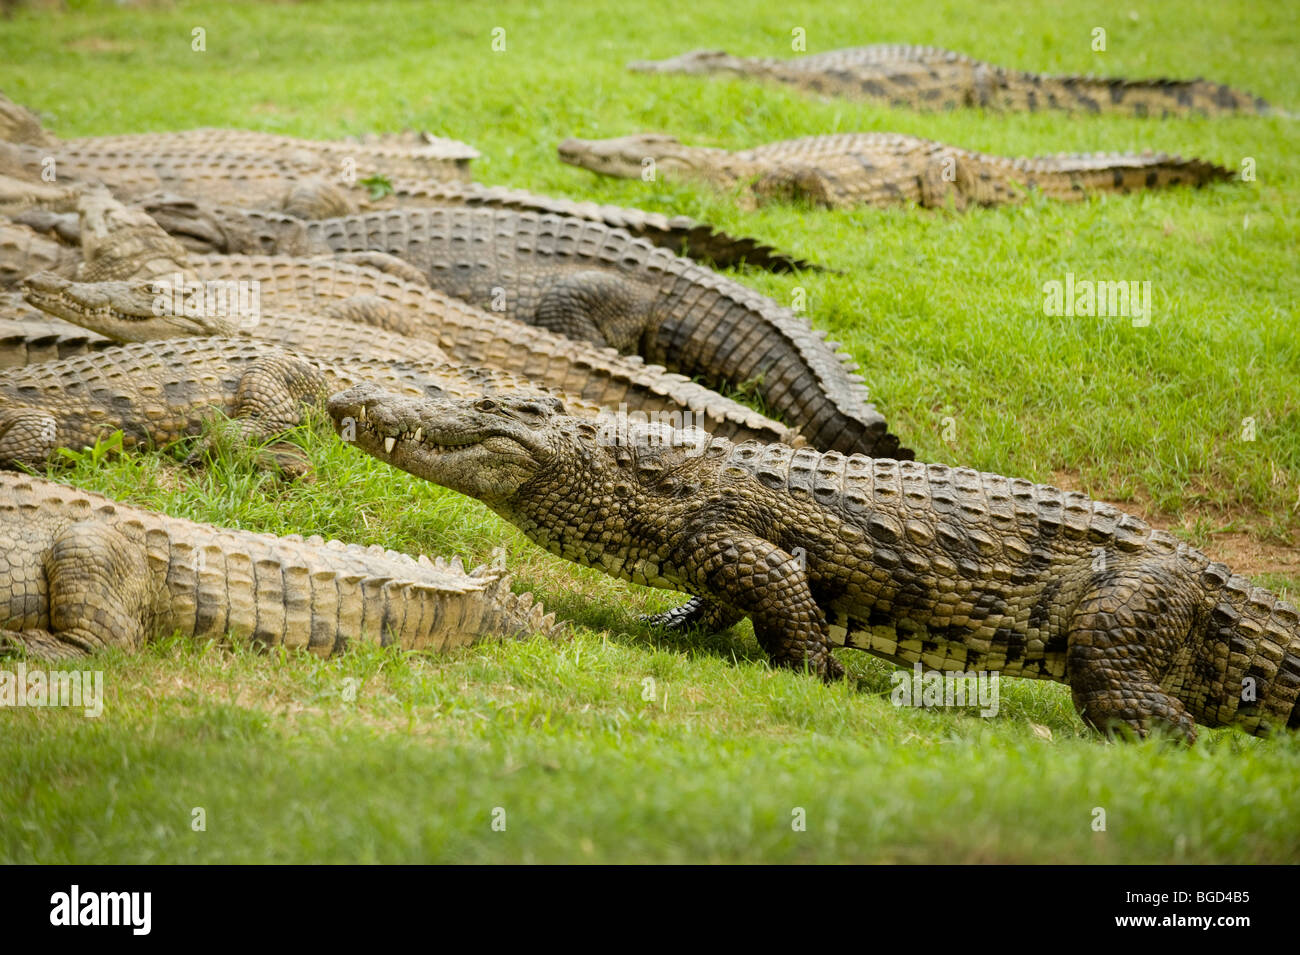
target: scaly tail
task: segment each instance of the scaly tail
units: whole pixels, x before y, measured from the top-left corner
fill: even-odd
[[[805,319],[753,291],[676,258],[664,263],[663,295],[659,298],[659,319],[647,346],[649,358],[688,375],[706,376],[711,383],[728,382],[735,386],[753,382],[767,408],[795,427],[813,447],[826,451],[857,452],[885,458],[912,459],[913,451],[903,448],[871,401],[855,364]]]
[[[1254,735],[1264,736],[1283,729],[1300,730],[1300,610],[1217,563],[1210,563],[1202,573],[1203,582],[1212,595],[1202,643],[1192,662],[1192,673],[1212,681],[1210,699],[1219,701],[1217,714],[1211,704],[1204,720],[1208,725],[1235,723]],[[1220,680],[1221,692],[1214,693]]]
[[[988,99],[977,104],[993,109],[1036,111],[1050,109],[1147,117],[1185,117],[1197,115],[1216,116],[1239,113],[1268,114],[1275,111],[1265,100],[1222,84],[1199,79],[1185,81],[1164,79],[1136,80],[1090,76],[1052,76],[1006,71],[1005,75],[979,92]]]
[[[1232,180],[1235,175],[1231,169],[1196,158],[1186,159],[1174,154],[1148,153],[1105,153],[1041,156],[1008,160],[997,157],[978,156],[977,163],[993,173],[986,181],[978,176],[973,177],[973,200],[979,203],[990,201],[979,194],[981,183],[1007,181],[1040,190],[1049,197],[1060,200],[1083,199],[1089,194],[1107,192],[1122,193],[1180,185],[1201,186],[1211,182]],[[995,196],[993,201],[1005,201],[1003,196]]]

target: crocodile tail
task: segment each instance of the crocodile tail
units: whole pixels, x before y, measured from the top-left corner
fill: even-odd
[[[483,625],[485,630],[507,636],[526,637],[536,634],[555,640],[569,634],[568,626],[557,622],[555,614],[546,612],[530,592],[515,595],[511,588],[512,578],[493,567],[486,565],[470,570],[470,576],[487,582],[484,592],[484,606],[487,617]],[[458,570],[461,566],[458,558],[453,558],[449,563]]]
[[[1035,111],[1049,109],[1158,118],[1164,117],[1215,116],[1239,113],[1268,114],[1274,111],[1266,100],[1221,84],[1200,79],[1188,80],[1153,79],[1137,80],[1091,76],[1045,76],[1007,71],[1005,81],[984,92],[990,101],[979,103],[992,108]]]
[[[664,274],[658,321],[647,344],[654,358],[685,374],[706,376],[712,384],[755,385],[765,407],[797,428],[809,444],[821,450],[864,453],[878,457],[910,459],[914,456],[889,430],[885,419],[870,403],[868,391],[853,362],[802,317],[759,294],[682,259],[665,257],[657,266]]]
[[[1254,586],[1219,563],[1207,563],[1202,572],[1202,581],[1209,594],[1203,658],[1192,674],[1205,673],[1223,678],[1219,718],[1207,722],[1223,724],[1234,723],[1255,735],[1265,736],[1283,729],[1300,730],[1300,610],[1268,591]]]
[[[0,320],[0,369],[16,367],[88,354],[113,345],[111,341],[78,326],[53,318],[24,320]]]
[[[1235,176],[1233,170],[1204,160],[1163,153],[1104,153],[1039,156],[1009,161],[1008,178],[1036,188],[1053,198],[1062,199],[1080,198],[1091,193],[1108,192],[1123,193],[1179,185],[1202,186],[1211,182],[1232,180]]]
[[[718,267],[749,266],[775,272],[819,270],[823,267],[781,251],[754,238],[733,236],[706,223],[683,216],[670,217],[638,209],[540,195],[521,190],[467,183],[439,183],[415,184],[397,183],[394,194],[372,204],[376,208],[420,205],[462,205],[554,214],[595,222],[621,229],[663,248]]]

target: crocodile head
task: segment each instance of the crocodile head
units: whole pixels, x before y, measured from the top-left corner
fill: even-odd
[[[561,161],[601,174],[624,178],[641,178],[650,161],[660,171],[691,169],[696,165],[695,156],[701,152],[699,148],[685,146],[673,136],[661,134],[642,134],[601,140],[566,139],[558,146],[558,154]]]
[[[643,414],[606,414],[593,419],[568,415],[559,399],[545,394],[505,394],[464,399],[406,397],[366,383],[332,396],[326,407],[341,438],[376,458],[426,480],[476,498],[521,526],[566,525],[561,512],[591,510],[611,512],[639,486],[671,491],[680,475],[692,470],[692,462],[723,454],[730,443],[695,428],[675,428],[670,421],[653,421]]]
[[[556,441],[564,438],[556,420],[569,420],[559,399],[544,394],[515,394],[464,400],[432,398],[424,400],[395,395],[372,384],[362,384],[332,396],[326,406],[340,437],[378,459],[430,481],[494,505],[508,502],[523,484],[549,465],[556,455]]]
[[[49,272],[40,272],[25,278],[23,285],[24,298],[31,304],[50,314],[93,331],[116,341],[131,342],[181,337],[238,335],[240,323],[219,309],[186,308],[185,303],[166,282],[157,279],[85,283],[71,281]]]
[[[635,61],[628,63],[628,69],[635,72],[704,74],[722,72],[745,73],[747,64],[744,59],[720,50],[698,50],[685,53],[678,56],[661,60]]]

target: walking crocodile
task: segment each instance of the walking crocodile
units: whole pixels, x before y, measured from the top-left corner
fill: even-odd
[[[113,432],[123,431],[123,447],[160,446],[199,432],[215,410],[239,421],[240,437],[251,442],[267,440],[301,423],[303,405],[322,405],[330,392],[363,382],[382,382],[409,394],[452,394],[465,397],[506,390],[535,394],[537,386],[500,372],[427,362],[353,358],[339,362],[270,347],[255,340],[203,337],[127,344],[41,364],[0,371],[0,467],[43,467],[60,447],[80,449]],[[270,454],[277,463],[296,470],[302,466],[298,454],[274,447]],[[581,404],[582,410],[594,417],[597,407]]]
[[[903,458],[911,457],[870,402],[856,367],[801,316],[744,286],[615,229],[556,216],[489,209],[447,208],[421,210],[405,209],[309,222],[306,230],[338,252],[382,251],[404,259],[426,272],[434,288],[481,307],[576,340],[611,346],[715,386],[753,384],[764,405],[797,429],[815,447]]]
[[[142,510],[102,496],[32,476],[0,473],[0,647],[45,659],[71,659],[111,647],[136,652],[147,640],[177,633],[196,638],[241,641],[331,655],[357,642],[381,643],[409,650],[446,651],[490,638],[562,635],[559,626],[529,594],[513,595],[509,577],[483,567],[467,573],[459,562],[294,535],[284,537],[224,528]]]
[[[368,323],[375,333],[359,337],[359,344],[380,340],[379,329],[411,339],[409,354],[423,353],[426,345],[440,347],[458,364],[498,369],[601,406],[681,421],[694,421],[707,430],[728,436],[801,444],[804,439],[795,431],[680,375],[609,349],[571,340],[475,308],[430,289],[378,270],[328,260],[259,256],[194,257],[191,262],[205,284],[257,283],[261,307],[256,327],[242,329],[220,310],[196,309],[194,318],[184,322],[154,315],[152,288],[108,283],[80,284],[46,272],[27,278],[27,297],[32,303],[58,317],[117,339],[131,341],[203,334],[229,336],[246,332],[288,342],[287,333],[301,334],[301,321],[290,328],[288,319],[305,317],[319,328],[323,339],[328,328],[342,320]]]
[[[402,397],[365,385],[331,397],[328,411],[345,438],[382,461],[482,501],[548,551],[626,580],[695,594],[689,603],[657,619],[671,626],[722,629],[749,615],[760,643],[776,663],[835,677],[843,672],[829,648],[841,643],[899,663],[949,671],[987,671],[1067,683],[1081,717],[1098,730],[1122,725],[1143,736],[1158,724],[1194,740],[1195,724],[1239,726],[1255,735],[1300,726],[1300,611],[1163,531],[1083,495],[967,469],[744,443],[652,427],[611,431],[598,422],[570,417],[551,398],[520,396],[459,401]]]
[[[1155,79],[1139,80],[1076,75],[1060,76],[1028,72],[985,63],[956,52],[925,46],[879,44],[837,50],[787,59],[738,57],[722,51],[694,51],[666,60],[632,62],[628,67],[635,72],[656,73],[722,74],[775,81],[820,94],[873,100],[895,106],[921,110],[973,107],[1001,111],[1057,110],[1153,117],[1273,112],[1268,103],[1257,97],[1211,81]]]
[[[653,134],[598,140],[567,139],[558,146],[560,160],[598,173],[625,178],[639,178],[649,162],[659,175],[701,181],[721,189],[745,188],[745,200],[800,199],[828,207],[881,206],[911,202],[928,207],[1008,204],[1022,201],[1031,187],[1054,199],[1075,200],[1103,192],[1123,193],[1178,184],[1199,185],[1233,178],[1232,170],[1206,162],[1163,153],[1096,153],[1011,159],[973,152],[917,137],[888,133],[851,133],[787,140],[738,151],[684,145],[672,136]]]

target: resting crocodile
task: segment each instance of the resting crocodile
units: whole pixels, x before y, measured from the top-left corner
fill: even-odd
[[[274,348],[254,340],[205,337],[127,344],[41,364],[0,371],[0,467],[44,466],[60,447],[80,449],[113,432],[123,431],[123,447],[160,446],[200,432],[215,410],[239,421],[241,438],[263,442],[302,422],[303,405],[322,405],[328,393],[362,382],[382,382],[409,394],[453,394],[464,397],[506,390],[535,394],[537,386],[504,373],[429,362],[354,358],[338,361]],[[271,455],[284,465],[301,466],[296,454],[280,455],[274,449]],[[582,410],[594,417],[597,407],[581,404]]]
[[[818,448],[911,458],[870,402],[855,366],[801,316],[744,286],[615,229],[556,216],[489,209],[449,208],[421,210],[407,209],[309,222],[306,229],[337,252],[380,251],[397,256],[424,270],[434,288],[481,307],[576,340],[611,346],[716,386],[753,384],[763,403]]]
[[[409,175],[382,174],[367,166],[365,175],[350,168],[341,176],[339,162],[356,158],[345,154],[354,144],[339,144],[344,157],[275,145],[282,137],[245,131],[199,131],[183,134],[150,134],[61,143],[57,150],[13,145],[0,148],[0,185],[7,180],[20,185],[12,197],[0,187],[0,210],[15,211],[32,206],[47,208],[66,202],[67,186],[42,184],[36,176],[52,156],[60,184],[104,182],[119,199],[150,205],[180,199],[225,209],[220,218],[239,218],[242,209],[288,214],[305,219],[327,218],[381,208],[467,205],[554,213],[622,228],[661,246],[724,267],[745,264],[774,271],[818,268],[814,264],[775,249],[753,238],[734,236],[684,216],[668,217],[639,210],[538,195],[520,190],[456,181],[466,176],[417,175],[418,170],[405,170]],[[388,187],[381,196],[372,196],[367,183],[381,174]],[[212,251],[271,251],[265,248],[212,248]],[[185,137],[209,143],[205,148],[185,144]],[[208,133],[229,133],[227,142]],[[151,143],[148,149],[133,144],[138,141]],[[226,227],[227,239],[238,232]],[[332,144],[311,144],[322,149]]]
[[[469,180],[469,163],[481,154],[466,143],[425,134],[386,135],[374,140],[313,140],[246,129],[202,128],[187,130],[65,139],[59,143],[59,153],[76,162],[89,162],[92,157],[134,155],[208,155],[234,153],[281,159],[306,167],[317,167],[324,175],[344,181],[360,181],[374,177],[419,179],[428,178],[442,181]]]
[[[1195,725],[1237,725],[1256,735],[1300,726],[1300,611],[1166,533],[1081,494],[967,469],[744,443],[654,428],[614,430],[566,415],[553,398],[518,396],[459,401],[403,397],[364,385],[332,397],[327,406],[337,428],[361,450],[422,478],[477,498],[549,551],[619,578],[694,594],[692,601],[657,618],[670,626],[722,629],[749,615],[759,642],[777,664],[807,668],[830,679],[843,673],[829,649],[836,643],[856,647],[900,664],[950,671],[987,671],[1067,683],[1081,717],[1098,730],[1124,725],[1141,736],[1158,724],[1194,740]]]
[[[377,270],[329,261],[266,257],[225,256],[193,260],[206,283],[257,282],[261,307],[254,323],[242,322],[218,309],[196,312],[195,316],[156,315],[154,283],[76,283],[47,272],[27,278],[27,299],[48,313],[122,342],[203,335],[247,335],[337,361],[371,357],[435,360],[445,353],[453,363],[488,368],[542,385],[582,402],[679,421],[694,421],[707,430],[730,436],[802,444],[801,435],[745,406],[636,357],[561,338],[546,331],[485,313],[431,290]],[[369,325],[358,333],[355,322]]]
[[[655,73],[722,74],[775,81],[820,94],[867,99],[912,109],[927,110],[973,107],[1003,111],[1058,110],[1151,117],[1273,112],[1264,99],[1206,80],[1135,80],[1089,76],[1058,76],[1020,71],[978,61],[962,54],[933,47],[882,44],[836,50],[788,59],[738,57],[722,51],[693,51],[667,60],[634,62],[628,65],[632,71]]]
[[[62,144],[54,150],[0,143],[0,172],[18,178],[33,178],[50,159],[59,182],[66,184],[104,183],[118,199],[129,200],[137,196],[161,192],[220,197],[224,201],[241,201],[250,205],[305,215],[346,214],[356,209],[347,184],[333,182],[328,166],[291,157],[229,151],[201,154],[178,148],[150,153],[74,151]]]
[[[908,135],[885,133],[850,133],[786,140],[739,151],[684,145],[671,136],[654,134],[599,140],[568,139],[558,146],[560,160],[598,173],[625,178],[639,178],[649,162],[659,176],[696,180],[724,189],[745,188],[745,199],[800,199],[828,207],[881,206],[910,202],[929,207],[1020,203],[1031,187],[1054,199],[1073,200],[1104,192],[1123,193],[1178,184],[1198,185],[1233,178],[1233,171],[1201,160],[1160,153],[1096,153],[1011,159],[973,152]]]
[[[352,259],[383,260],[384,273],[370,268],[354,269],[337,262],[303,263],[280,258],[225,257],[195,260],[139,209],[126,209],[104,194],[88,194],[80,200],[76,228],[95,238],[87,250],[94,258],[81,264],[62,262],[64,276],[91,273],[115,276],[158,276],[160,262],[176,268],[176,275],[163,275],[174,291],[183,283],[207,281],[201,288],[256,288],[267,307],[254,331],[259,338],[285,343],[325,358],[376,357],[358,346],[377,344],[378,334],[358,335],[356,327],[339,328],[340,320],[376,325],[409,338],[395,357],[443,360],[439,345],[463,363],[511,371],[607,407],[674,415],[678,421],[697,419],[706,427],[730,435],[797,443],[803,440],[784,426],[688,380],[633,359],[485,313],[430,290],[420,274],[421,286],[406,280],[416,268],[383,252],[363,251],[348,254]],[[184,306],[191,316],[158,316],[153,288],[74,286],[55,274],[39,273],[27,283],[28,298],[51,313],[120,340],[140,340],[201,334],[232,335],[245,331],[243,317],[234,323],[223,309]],[[289,329],[276,311],[281,308],[308,310],[318,321],[320,333],[304,343],[302,322]],[[348,354],[322,352],[323,339],[351,341]]]
[[[642,210],[540,195],[522,190],[471,183],[434,183],[421,186],[398,185],[392,194],[363,203],[369,209],[448,206],[469,206],[555,214],[621,229],[671,251],[719,267],[751,266],[775,272],[821,269],[818,265],[782,252],[753,238],[732,236],[708,224],[683,216],[668,217]],[[209,253],[242,254],[258,253],[304,255],[324,251],[307,236],[304,219],[283,213],[208,202],[164,194],[142,195],[134,200],[191,251]]]
[[[511,594],[509,578],[482,567],[467,574],[459,562],[297,536],[281,537],[213,526],[143,510],[35,476],[0,474],[0,645],[41,659],[71,659],[111,647],[134,652],[150,639],[175,635],[219,640],[225,638],[330,656],[356,642],[380,643],[408,650],[445,651],[494,637],[561,636],[553,618],[527,594]]]

